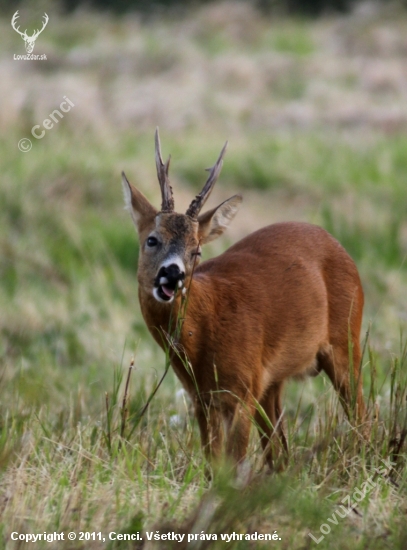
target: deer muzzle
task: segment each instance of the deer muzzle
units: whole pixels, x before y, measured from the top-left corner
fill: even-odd
[[[185,272],[180,269],[179,265],[173,263],[167,266],[162,266],[159,270],[154,283],[155,290],[154,294],[162,301],[167,302],[171,301],[175,294],[177,288],[182,288],[185,280]]]

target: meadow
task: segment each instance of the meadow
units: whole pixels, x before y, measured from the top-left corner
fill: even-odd
[[[65,17],[45,2],[50,22],[36,42],[34,53],[47,55],[47,61],[16,61],[12,56],[25,53],[23,41],[11,28],[9,18],[0,18],[0,166],[0,546],[9,549],[30,547],[67,549],[136,548],[277,548],[403,549],[407,547],[406,511],[407,357],[407,13],[389,5],[384,11],[366,3],[349,15],[309,20],[263,16],[248,3],[221,2],[183,13],[115,17],[83,11]],[[322,225],[342,243],[358,265],[365,293],[363,380],[373,437],[368,441],[347,421],[326,375],[286,385],[284,403],[290,455],[285,472],[271,475],[262,466],[260,447],[254,429],[249,454],[251,474],[239,484],[226,466],[208,479],[194,416],[171,369],[154,395],[167,363],[148,333],[139,310],[136,281],[138,242],[128,213],[124,211],[120,179],[121,170],[157,207],[160,203],[154,163],[154,129],[159,125],[164,156],[172,154],[171,178],[177,211],[184,212],[227,138],[229,145],[221,177],[207,207],[241,191],[245,203],[226,235],[204,250],[204,258],[211,257],[254,229],[280,220],[301,220]],[[11,533],[63,532],[103,533],[106,539],[27,543],[9,538]],[[30,132],[61,104],[65,95],[75,105],[39,141]],[[215,534],[219,540],[147,541],[144,532]],[[270,542],[239,540],[222,541],[220,534],[276,533],[281,540]],[[142,533],[143,540],[130,543],[107,539],[108,533]],[[19,11],[33,27],[42,11]],[[23,138],[31,139],[32,149],[22,153],[16,144]],[[124,410],[125,385],[132,357],[134,361]],[[369,478],[372,487],[360,501],[357,494]],[[352,502],[347,514],[336,512],[347,501]]]

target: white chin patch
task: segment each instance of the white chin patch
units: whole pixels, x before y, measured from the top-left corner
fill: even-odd
[[[174,298],[174,296],[166,300],[160,297],[158,293],[158,289],[154,287],[153,291],[153,295],[156,300],[161,303],[165,303],[168,304],[172,302]]]

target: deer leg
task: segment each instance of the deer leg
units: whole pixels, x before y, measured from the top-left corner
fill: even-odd
[[[283,470],[285,460],[279,459],[283,455],[285,459],[288,455],[288,444],[284,433],[281,400],[282,383],[277,383],[272,385],[267,389],[260,402],[263,411],[256,410],[255,417],[265,458],[270,469]],[[265,413],[267,419],[263,418]]]
[[[219,459],[221,455],[223,442],[223,436],[222,415],[220,410],[211,403],[208,404],[199,402],[196,406],[196,416],[200,430],[202,449],[203,447],[206,457],[210,460]]]
[[[233,400],[233,403],[214,404],[211,400],[210,404],[198,402],[196,406],[196,415],[200,429],[202,446],[208,459],[212,461],[217,460],[221,457],[224,443],[226,443],[226,454],[230,458],[237,464],[241,463],[245,458],[249,439],[251,425],[250,416],[254,414],[254,409],[253,405],[246,402],[244,407]]]
[[[227,429],[226,452],[228,457],[231,457],[236,464],[240,464],[245,460],[249,440],[251,425],[251,420],[250,416],[253,416],[254,408],[252,404],[247,402],[245,407],[238,403],[233,409],[229,409],[224,416]]]

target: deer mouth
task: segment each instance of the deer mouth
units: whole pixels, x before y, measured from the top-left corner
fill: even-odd
[[[164,285],[159,285],[157,290],[160,297],[165,301],[169,301],[174,296],[175,292],[175,288],[171,288],[168,284],[162,284]]]
[[[168,302],[172,300],[175,295],[176,289],[181,289],[183,285],[183,281],[180,280],[176,281],[170,281],[164,277],[160,277],[159,283],[156,287],[156,291],[159,298],[163,301]]]
[[[172,263],[169,265],[165,265],[161,267],[154,282],[154,289],[153,294],[160,302],[168,302],[172,301],[177,290],[182,288],[184,284],[185,275],[184,271],[181,271],[179,265]]]

